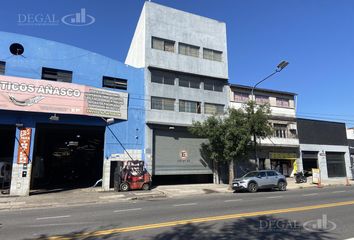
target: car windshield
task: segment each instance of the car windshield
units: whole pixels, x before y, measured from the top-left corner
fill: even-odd
[[[241,178],[245,178],[256,177],[258,174],[258,172],[250,172],[246,174]]]

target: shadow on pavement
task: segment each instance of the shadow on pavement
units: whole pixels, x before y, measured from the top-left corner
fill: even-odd
[[[226,223],[222,225],[212,224],[190,224],[174,227],[172,230],[161,233],[148,239],[155,240],[185,240],[183,239],[194,240],[198,239],[207,240],[215,239],[219,240],[242,239],[260,239],[264,240],[277,239],[288,239],[290,240],[295,239],[319,240],[334,239],[334,234],[324,230],[310,231],[305,228],[301,222],[295,222],[292,220],[281,218],[276,218],[272,216],[262,216],[260,217],[247,218],[238,220],[231,223]]]

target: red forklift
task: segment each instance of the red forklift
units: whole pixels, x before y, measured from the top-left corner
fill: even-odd
[[[116,167],[115,180],[114,187],[116,191],[140,190],[150,190],[152,181],[151,176],[147,171],[144,166],[144,161],[134,160],[126,161],[119,162],[117,169]]]

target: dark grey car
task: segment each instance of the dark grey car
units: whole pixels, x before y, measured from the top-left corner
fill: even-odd
[[[247,190],[250,192],[255,192],[259,189],[269,189],[276,188],[280,190],[281,191],[286,191],[287,184],[286,177],[278,172],[273,170],[263,170],[259,171],[253,171],[246,174],[243,177],[234,179],[232,185],[234,190]]]

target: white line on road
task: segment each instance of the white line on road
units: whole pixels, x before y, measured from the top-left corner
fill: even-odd
[[[116,213],[121,212],[133,211],[142,210],[142,208],[131,208],[133,209],[128,209],[116,210],[112,211]]]
[[[319,194],[317,193],[313,193],[309,194],[304,194],[301,196],[314,196]]]
[[[272,199],[277,198],[283,198],[283,196],[270,196],[266,198]]]
[[[79,225],[84,225],[91,224],[94,222],[76,222],[72,223],[63,223],[47,224],[43,224],[33,225],[29,225],[27,226],[33,228],[40,227],[45,227],[58,226],[62,226]],[[32,234],[35,235],[39,235],[37,234]]]
[[[223,201],[225,202],[234,202],[241,201],[244,199],[230,199],[228,200]]]
[[[340,190],[336,191],[331,192],[333,193],[342,193],[347,191],[345,190]]]
[[[176,207],[181,206],[188,206],[197,205],[197,203],[187,203],[183,204],[178,204],[172,205]]]
[[[67,218],[72,216],[70,215],[64,215],[60,216],[56,216],[46,217],[36,218],[36,220],[43,220],[52,219]]]

